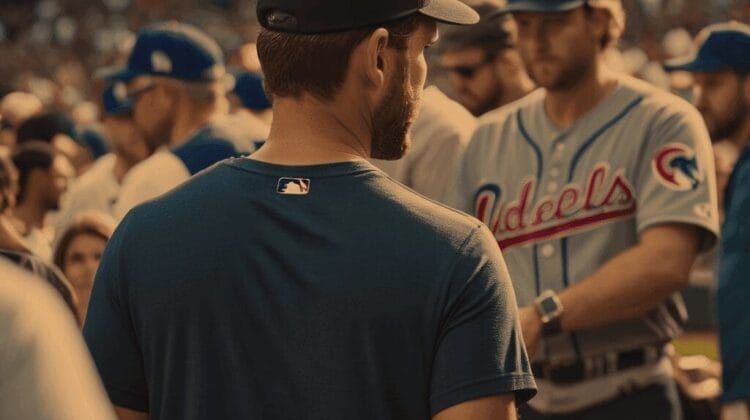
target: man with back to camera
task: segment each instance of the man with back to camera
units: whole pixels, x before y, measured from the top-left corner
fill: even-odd
[[[519,410],[525,419],[680,419],[680,407],[664,346],[681,331],[686,315],[684,305],[676,292],[685,287],[696,254],[714,244],[718,225],[715,177],[708,133],[698,113],[687,103],[640,81],[610,72],[603,63],[604,50],[618,39],[624,27],[624,14],[619,0],[584,1],[510,0],[505,11],[512,13],[519,29],[518,48],[532,78],[542,88],[504,109],[487,115],[471,140],[447,203],[473,214],[490,226],[506,257],[517,295],[524,338],[534,361],[533,368],[540,390],[535,399]]]
[[[436,20],[467,24],[476,22],[478,15],[457,0],[361,2],[353,9],[349,0],[330,0],[313,4],[288,0],[260,0],[257,15],[264,28],[257,41],[267,86],[273,97],[274,119],[268,142],[251,157],[225,161],[164,196],[134,209],[122,222],[106,250],[95,283],[84,333],[107,389],[122,418],[201,419],[207,418],[322,419],[515,419],[515,403],[530,399],[535,389],[517,322],[514,297],[501,255],[487,229],[476,220],[426,200],[395,183],[366,161],[368,157],[394,159],[403,155],[427,72],[423,51],[437,40]]]
[[[236,155],[235,142],[223,138],[214,131],[210,124],[212,119],[228,111],[227,89],[229,78],[224,67],[223,54],[216,41],[196,27],[178,22],[168,22],[149,26],[139,32],[126,66],[112,69],[101,69],[98,76],[112,83],[115,94],[132,108],[132,121],[141,136],[154,153],[131,169],[123,181],[113,212],[116,218],[121,218],[134,206],[163,194],[188,179],[196,173],[219,161]]]
[[[482,0],[473,7],[481,17],[480,23],[469,27],[461,27],[447,28],[441,35],[441,41],[438,46],[440,63],[450,76],[450,85],[457,100],[473,114],[478,117],[492,110],[523,97],[534,89],[534,84],[528,76],[515,45],[515,33],[514,22],[506,16],[497,16],[497,12],[502,9],[502,2],[495,0]]]
[[[724,204],[725,218],[722,228],[720,256],[718,270],[717,304],[722,370],[722,396],[725,420],[750,420],[750,367],[747,362],[750,351],[748,328],[750,320],[746,305],[750,292],[750,265],[748,258],[750,207],[750,148],[747,143],[750,138],[750,81],[750,26],[732,22],[712,25],[703,29],[696,38],[697,44],[695,54],[669,62],[665,66],[668,71],[687,71],[693,73],[694,85],[694,103],[702,114],[714,141],[727,140],[739,149],[740,157],[736,163],[727,187]]]

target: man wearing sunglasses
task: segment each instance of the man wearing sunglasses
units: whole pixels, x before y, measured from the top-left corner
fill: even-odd
[[[132,108],[132,118],[139,135],[155,153],[135,167],[124,180],[114,211],[116,217],[121,218],[134,206],[166,192],[212,164],[237,154],[234,143],[217,134],[211,123],[217,116],[228,113],[227,87],[231,87],[231,78],[225,70],[223,54],[216,42],[200,30],[192,26],[175,22],[169,22],[148,27],[139,33],[126,67],[102,71],[99,75],[115,84],[115,93]]]
[[[527,74],[514,44],[515,30],[513,22],[504,16],[495,16],[502,6],[493,1],[485,1],[474,7],[481,17],[480,24],[468,27],[447,27],[441,36],[440,55],[441,66],[450,75],[450,84],[453,91],[452,95],[476,117],[522,97],[534,89],[534,84]]]

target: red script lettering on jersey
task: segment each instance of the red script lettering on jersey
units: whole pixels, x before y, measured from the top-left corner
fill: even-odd
[[[475,197],[475,216],[492,230],[500,246],[504,249],[559,237],[568,236],[573,233],[588,230],[604,223],[630,217],[635,214],[636,206],[635,191],[632,185],[624,175],[624,170],[611,171],[609,163],[599,163],[589,175],[584,186],[574,183],[567,184],[559,193],[534,199],[538,186],[538,180],[534,177],[527,177],[521,183],[518,195],[513,201],[507,202],[502,200],[502,188],[495,184],[486,184],[479,189]]]

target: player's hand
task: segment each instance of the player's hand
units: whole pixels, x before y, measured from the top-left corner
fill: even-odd
[[[532,305],[530,306],[526,306],[519,309],[519,316],[524,340],[529,358],[532,361],[538,349],[541,336],[542,325],[540,317],[535,307]]]

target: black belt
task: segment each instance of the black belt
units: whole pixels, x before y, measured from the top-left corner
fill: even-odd
[[[536,378],[545,379],[557,384],[571,384],[603,376],[627,369],[654,363],[660,359],[665,353],[663,346],[651,346],[642,348],[620,352],[607,353],[564,364],[532,363],[532,370]]]

